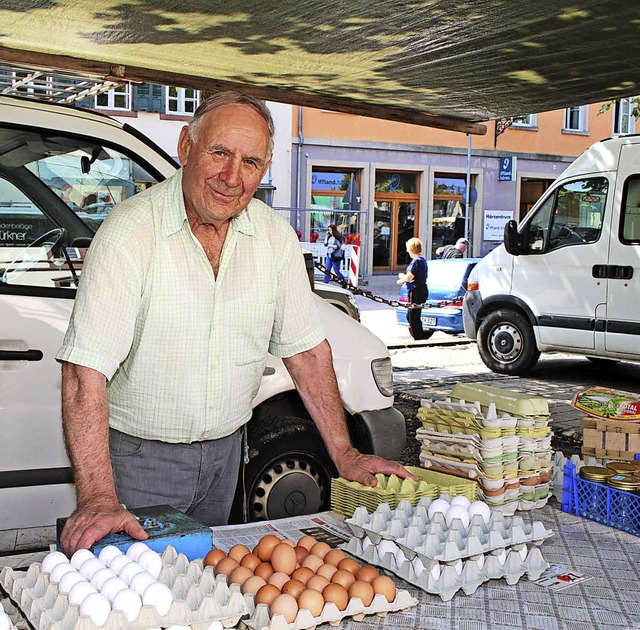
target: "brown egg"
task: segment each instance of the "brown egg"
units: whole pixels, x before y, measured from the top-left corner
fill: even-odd
[[[333,603],[337,606],[338,610],[342,611],[346,609],[349,599],[347,590],[339,584],[333,583],[326,586],[322,591],[322,595],[326,603]]]
[[[306,588],[305,584],[295,579],[291,579],[282,586],[281,592],[285,594],[289,594],[297,599],[298,597]]]
[[[311,548],[311,553],[323,559],[327,555],[330,550],[331,552],[331,547],[326,543],[322,542],[318,542]]]
[[[392,579],[384,575],[380,575],[373,581],[372,585],[375,594],[383,594],[389,603],[393,602],[396,596],[396,586]]]
[[[257,575],[267,581],[272,574],[273,576],[274,570],[269,562],[261,562],[253,571],[255,575]]]
[[[301,564],[302,560],[310,553],[307,549],[301,546],[297,546],[293,548],[295,550],[297,562]]]
[[[312,547],[318,542],[313,536],[306,535],[298,540],[297,545],[303,547],[309,551],[311,551]]]
[[[322,592],[325,587],[330,583],[328,579],[318,575],[315,575],[309,579],[307,583],[307,588],[315,590]]]
[[[366,607],[370,606],[374,596],[374,591],[371,584],[362,580],[357,580],[349,587],[348,592],[349,598],[359,598],[364,606]]]
[[[246,580],[253,576],[253,572],[249,569],[247,567],[237,566],[228,576],[227,582],[230,584],[238,583],[237,584],[243,585]]]
[[[258,556],[252,553],[247,553],[240,561],[240,565],[248,568],[253,571],[255,571],[256,567],[262,562]]]
[[[227,557],[225,553],[220,549],[213,549],[207,553],[204,559],[203,564],[204,567],[209,566],[215,567],[221,559]]]
[[[332,576],[330,579],[330,582],[339,584],[345,588],[345,590],[349,588],[356,580],[355,576],[349,571],[345,569],[338,569]]]
[[[287,623],[293,623],[296,617],[298,610],[298,605],[296,599],[291,595],[285,594],[281,594],[273,601],[270,607],[270,615],[272,619],[275,615],[280,614],[284,617]]]
[[[292,572],[291,578],[299,581],[306,585],[309,579],[315,575],[313,571],[307,567],[301,567]]]
[[[338,571],[337,567],[331,564],[324,564],[320,566],[316,572],[316,574],[325,577],[329,580],[331,580],[332,576]]]
[[[240,563],[244,556],[250,553],[250,550],[246,546],[241,544],[237,544],[232,547],[229,551],[228,556],[234,559]]]
[[[285,544],[295,548],[296,544],[296,543],[289,539],[286,538],[281,540],[282,544]]]
[[[270,561],[273,549],[282,542],[278,537],[274,535],[268,534],[263,537],[256,546],[253,552],[263,561]]]
[[[326,554],[323,561],[327,564],[333,565],[337,567],[339,562],[346,558],[345,554],[342,550],[338,549],[332,549]]]
[[[283,572],[275,572],[268,578],[267,583],[275,586],[280,590],[285,583],[290,580],[290,576]]]
[[[294,548],[284,543],[280,543],[273,548],[271,558],[271,563],[274,571],[285,573],[290,576],[296,568],[297,563],[296,554]]]
[[[254,576],[250,577],[242,584],[241,589],[242,594],[250,594],[255,596],[259,589],[266,584],[265,580],[258,576],[252,575]]]
[[[314,554],[310,554],[302,561],[301,566],[306,567],[315,573],[318,569],[324,563],[322,559]]]
[[[233,570],[239,566],[239,563],[235,560],[233,558],[225,557],[218,562],[215,568],[215,575],[229,575]]]
[[[307,589],[301,593],[298,598],[298,605],[300,610],[305,609],[309,611],[311,615],[315,618],[320,616],[324,607],[325,602],[321,593],[313,589]]]
[[[360,569],[360,565],[352,558],[345,558],[337,564],[338,569],[345,570],[350,572],[355,575],[357,574]]]
[[[255,602],[256,606],[259,604],[266,604],[268,607],[280,594],[279,589],[274,586],[270,584],[266,584],[257,591],[255,598]]]
[[[379,576],[379,572],[374,566],[366,565],[361,568],[356,575],[356,579],[370,583],[374,582],[372,581]]]

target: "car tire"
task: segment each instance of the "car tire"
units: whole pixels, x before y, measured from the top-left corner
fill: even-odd
[[[481,323],[478,332],[478,348],[482,360],[493,372],[510,375],[522,375],[528,372],[538,361],[540,353],[537,347],[532,327],[526,317],[514,310],[506,308],[496,310],[488,315]]]
[[[291,417],[269,417],[248,426],[249,462],[242,467],[230,522],[249,522],[285,518],[319,512],[329,508],[331,477],[338,475],[315,424],[307,418]]]

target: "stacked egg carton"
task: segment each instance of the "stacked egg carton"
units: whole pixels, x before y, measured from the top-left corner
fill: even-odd
[[[502,512],[494,510],[488,517],[480,512],[472,515],[467,526],[460,518],[447,518],[440,510],[432,510],[429,517],[430,499],[422,499],[415,508],[405,501],[393,511],[389,506],[381,505],[370,515],[365,508],[360,508],[346,522],[354,535],[343,547],[345,551],[368,562],[382,567],[429,593],[440,596],[443,601],[448,601],[461,589],[468,595],[473,594],[481,584],[488,580],[504,578],[510,586],[515,584],[526,574],[531,581],[537,579],[548,566],[541,553],[540,546],[544,540],[554,534],[540,522],[526,524],[521,517],[505,517]]]
[[[244,598],[236,584],[228,587],[223,576],[216,578],[210,568],[203,569],[201,560],[190,561],[170,546],[161,554],[156,554],[158,561],[149,566],[150,570],[132,570],[137,562],[112,545],[103,549],[98,558],[87,550],[81,550],[72,556],[71,562],[59,552],[52,552],[40,563],[33,563],[27,571],[16,571],[7,567],[0,572],[0,584],[31,625],[38,630],[128,630],[187,625],[194,629],[204,629],[235,626],[248,611]],[[146,549],[145,554],[150,550],[142,543],[135,543],[126,551]],[[90,556],[79,562],[86,554]]]
[[[479,496],[493,507],[497,507],[507,514],[513,514],[517,508],[524,510],[542,507],[548,501],[552,466],[551,434],[548,407],[545,399],[528,397],[518,393],[481,384],[458,385],[454,388],[451,399],[440,401],[423,400],[418,415],[423,424],[416,436],[423,446],[420,458],[422,465],[448,471],[479,479]],[[459,397],[463,395],[476,395],[477,400],[471,404]]]
[[[331,488],[331,509],[349,518],[357,507],[363,506],[372,512],[379,504],[386,503],[393,508],[397,507],[402,500],[409,500],[413,506],[423,497],[434,499],[443,494],[453,497],[458,496],[464,496],[470,501],[475,500],[477,491],[477,483],[471,480],[458,478],[451,475],[426,470],[422,468],[406,466],[406,469],[417,477],[418,482],[409,478],[401,479],[394,475],[376,474],[378,484],[373,487],[341,478],[332,479]]]
[[[9,614],[10,612],[11,605],[9,604],[5,607],[3,603],[0,600],[0,630],[16,630],[12,616]]]
[[[283,615],[277,614],[270,618],[268,605],[264,604],[255,605],[253,595],[245,594],[250,616],[242,621],[242,626],[254,630],[297,630],[312,629],[321,624],[326,623],[337,625],[342,620],[348,617],[352,618],[356,621],[361,621],[368,615],[376,615],[380,617],[384,617],[391,612],[405,611],[418,604],[407,590],[396,590],[396,596],[392,602],[388,602],[384,595],[376,594],[369,606],[364,606],[359,598],[351,598],[345,610],[340,611],[334,603],[326,603],[320,615],[315,617],[306,609],[299,610],[293,623],[287,623]]]

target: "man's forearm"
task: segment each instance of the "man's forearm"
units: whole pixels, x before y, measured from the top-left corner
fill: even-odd
[[[62,406],[65,443],[74,473],[78,507],[95,502],[118,506],[109,452],[108,408],[105,377],[97,371],[65,362],[62,368]]]

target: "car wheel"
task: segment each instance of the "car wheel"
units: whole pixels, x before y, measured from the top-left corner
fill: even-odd
[[[304,418],[271,418],[250,427],[248,436],[250,460],[241,472],[232,518],[235,522],[278,519],[319,512],[329,508],[331,476],[337,476],[337,472],[324,446],[324,442],[312,421]]]
[[[521,314],[511,309],[499,309],[489,314],[482,322],[478,331],[478,347],[481,358],[486,365],[494,372],[511,375],[522,375],[531,369],[538,361],[540,354],[537,348],[532,328],[528,320]]]

